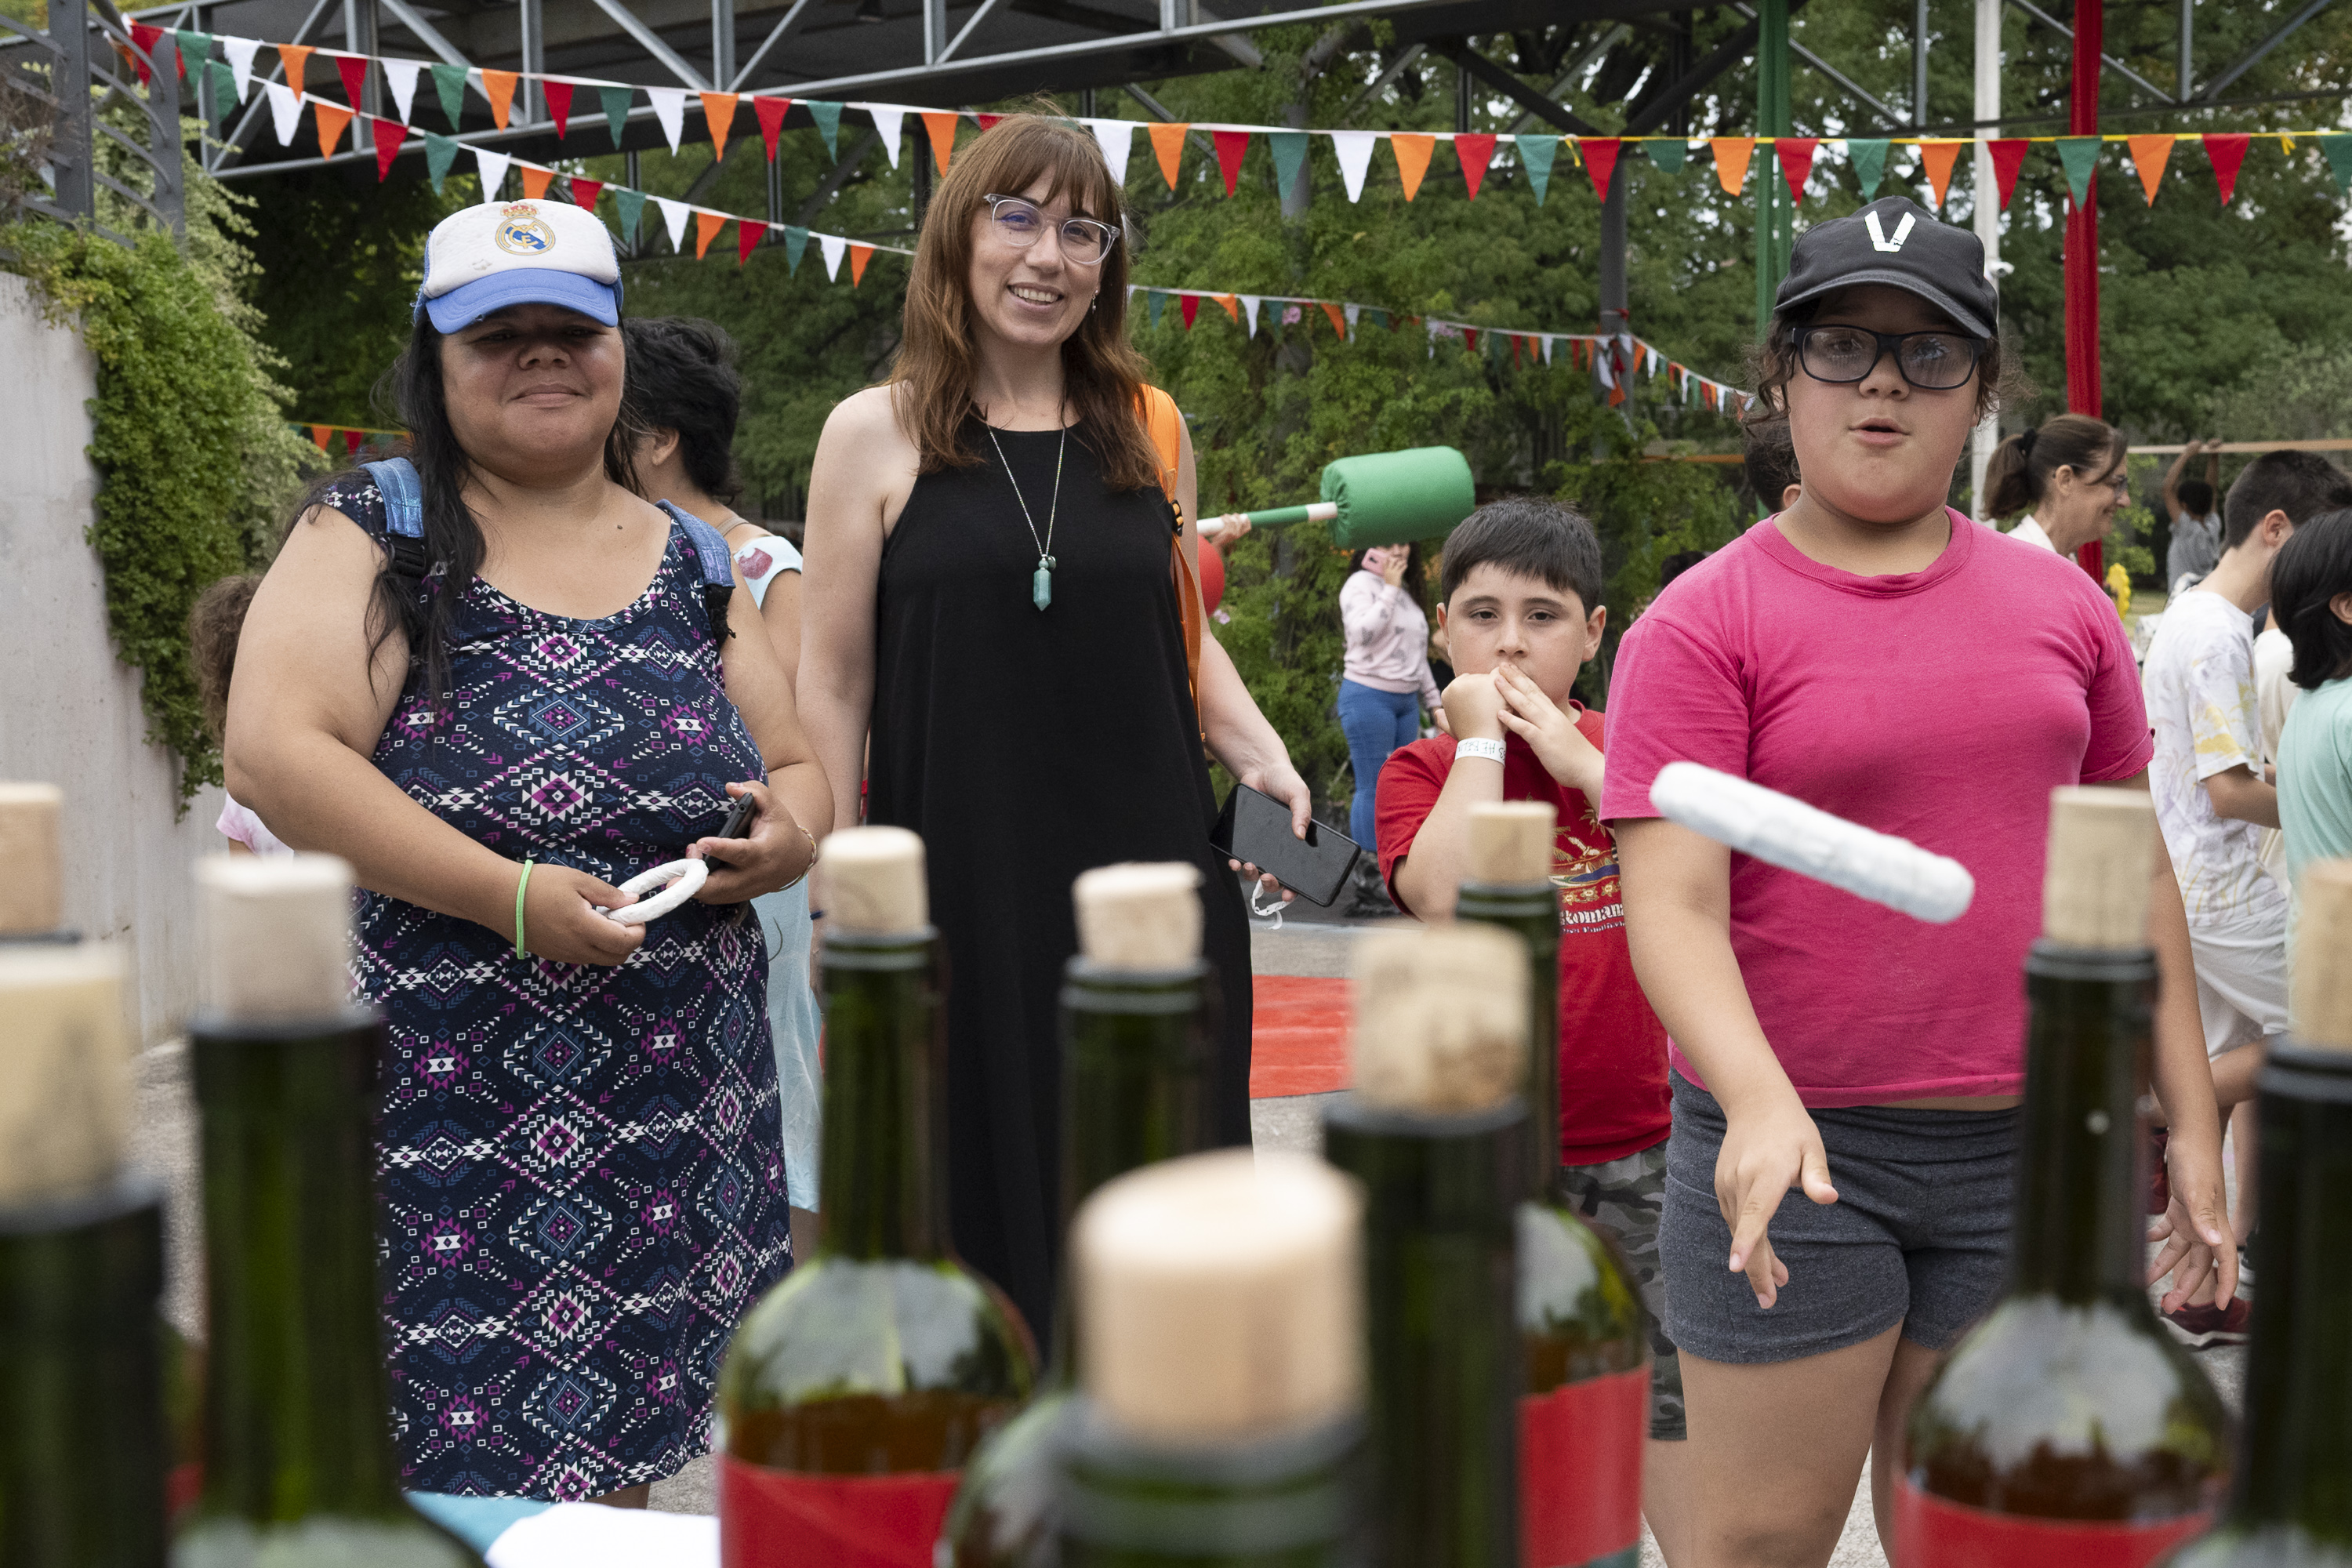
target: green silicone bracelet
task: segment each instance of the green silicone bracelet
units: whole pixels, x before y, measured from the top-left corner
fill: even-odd
[[[524,931],[524,902],[529,880],[533,863],[530,857],[523,860],[516,895],[514,952],[517,960],[527,957]]]

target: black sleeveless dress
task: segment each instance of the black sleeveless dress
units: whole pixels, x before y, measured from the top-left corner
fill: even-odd
[[[995,432],[1004,462],[976,419],[965,433],[984,464],[919,476],[883,552],[878,584],[867,820],[913,829],[926,841],[932,915],[948,952],[950,1203],[954,1242],[964,1259],[1005,1289],[1045,1343],[1060,1249],[1058,996],[1064,964],[1077,948],[1071,886],[1080,871],[1118,861],[1191,860],[1203,871],[1204,953],[1220,979],[1223,1005],[1212,1123],[1221,1142],[1246,1145],[1252,994],[1247,922],[1234,878],[1206,841],[1216,810],[1190,692],[1169,562],[1172,510],[1158,488],[1112,492],[1080,426],[1069,431],[1053,548],[1051,607],[1034,607],[1031,584],[1039,553],[1007,473],[1007,461],[1042,537],[1053,502],[1058,432]]]

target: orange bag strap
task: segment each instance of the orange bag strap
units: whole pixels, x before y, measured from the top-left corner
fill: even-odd
[[[1200,663],[1202,632],[1197,558],[1186,547],[1182,505],[1178,494],[1182,425],[1181,414],[1171,396],[1162,390],[1147,384],[1141,391],[1141,412],[1160,464],[1160,483],[1176,520],[1171,546],[1171,582],[1178,603],[1190,686],[1198,715]]]

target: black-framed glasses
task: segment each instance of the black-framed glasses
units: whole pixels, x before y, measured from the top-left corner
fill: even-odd
[[[1921,390],[1952,390],[1968,384],[1984,350],[1985,341],[1962,332],[1933,331],[1895,334],[1848,325],[1819,325],[1796,328],[1795,339],[1801,367],[1814,380],[1837,384],[1858,383],[1868,376],[1890,352],[1906,383]]]
[[[1024,249],[1033,247],[1052,224],[1037,205],[1021,196],[990,194],[982,197],[990,208],[992,226],[999,238],[1010,246]],[[1072,216],[1059,223],[1058,238],[1063,256],[1076,265],[1090,267],[1101,264],[1120,237],[1118,228],[1091,219]]]

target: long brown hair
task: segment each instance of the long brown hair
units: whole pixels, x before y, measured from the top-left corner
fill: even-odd
[[[1074,122],[1025,113],[1006,116],[958,153],[934,195],[917,249],[906,299],[902,343],[891,378],[898,420],[919,451],[921,472],[975,465],[982,456],[964,442],[977,367],[969,282],[975,216],[985,212],[984,195],[1022,193],[1041,177],[1048,179],[1047,201],[1067,190],[1076,209],[1122,232],[1097,269],[1100,291],[1076,330],[1061,346],[1067,401],[1077,413],[1080,434],[1098,457],[1106,481],[1115,489],[1136,489],[1157,482],[1160,466],[1139,410],[1148,364],[1128,342],[1124,321],[1130,240],[1124,199],[1090,132]]]
[[[2065,467],[2085,480],[2096,480],[2123,463],[2128,444],[2126,436],[2092,416],[2070,413],[2054,417],[2037,427],[2031,427],[2000,442],[1990,458],[1986,475],[1986,517],[2007,517],[2028,510],[2044,498],[2052,474]]]

